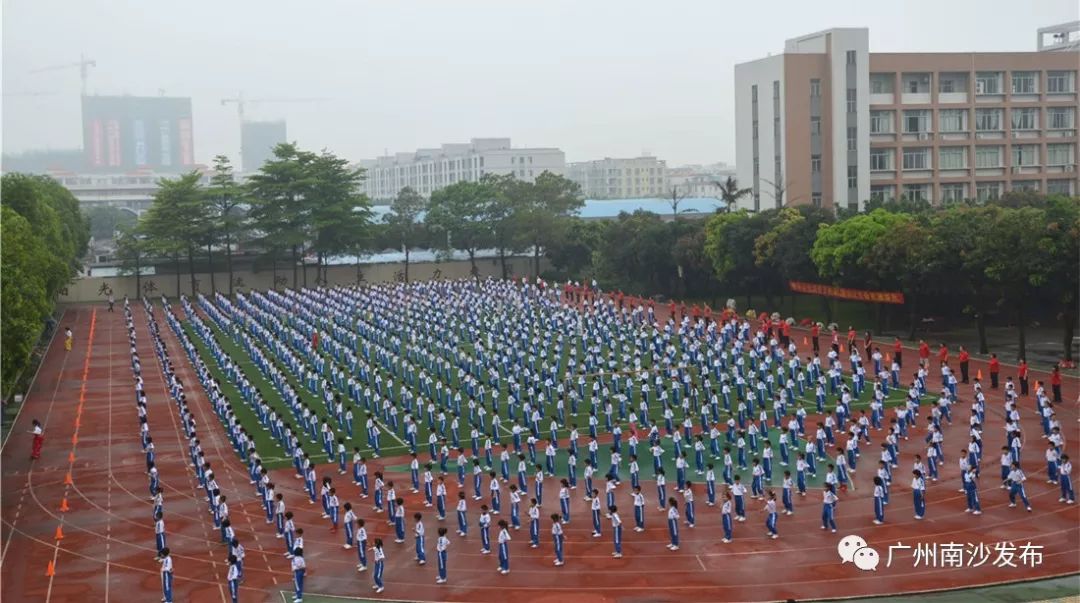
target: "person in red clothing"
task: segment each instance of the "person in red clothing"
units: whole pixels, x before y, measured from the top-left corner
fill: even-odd
[[[1053,394],[1053,402],[1059,405],[1062,401],[1062,378],[1059,365],[1055,364],[1052,371],[1050,380]]]
[[[999,384],[1000,362],[996,353],[992,353],[989,362],[989,371],[992,389],[997,389]]]
[[[312,336],[312,340],[311,342],[313,350],[318,354],[319,342],[320,340],[318,331],[313,331]]]
[[[1019,363],[1018,372],[1018,376],[1020,384],[1020,394],[1024,396],[1028,395],[1029,391],[1029,385],[1028,366],[1025,359],[1021,358]]]
[[[959,346],[958,359],[961,375],[961,382],[965,384],[969,383],[969,366],[970,356],[964,346]]]
[[[831,331],[831,347],[834,352],[839,353],[839,334],[837,329],[833,328]]]
[[[868,361],[872,358],[873,346],[872,335],[870,330],[866,330],[864,336],[864,341],[863,343],[865,352],[864,361]]]
[[[674,301],[669,301],[668,308],[669,314],[671,318],[677,322],[676,311],[677,313],[677,307]]]
[[[820,329],[819,324],[815,322],[811,328],[811,332],[812,348],[815,356],[819,355],[820,347],[819,343]]]
[[[781,322],[781,341],[786,349],[790,342],[791,326],[786,320]]]
[[[943,365],[947,363],[949,358],[949,352],[946,345],[943,341],[938,348],[937,356],[939,361],[939,365]]]
[[[928,344],[924,340],[920,340],[918,350],[919,355],[921,364],[927,364],[930,356],[930,349]]]
[[[31,459],[39,459],[43,443],[43,428],[41,423],[36,418],[32,422],[32,430],[29,432],[33,434],[33,436]]]
[[[903,348],[902,343],[899,337],[895,337],[893,345],[893,355],[898,366],[902,369],[902,354]]]
[[[854,349],[855,344],[857,335],[855,330],[853,326],[849,326],[849,329],[847,335],[848,353],[851,353]]]

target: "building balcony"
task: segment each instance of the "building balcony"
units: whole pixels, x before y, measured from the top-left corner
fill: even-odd
[[[1076,136],[1076,129],[1052,129],[1046,131],[1046,138],[1071,138]]]
[[[1038,102],[1040,99],[1040,95],[1037,91],[1033,93],[1014,93],[1010,95],[1011,102],[1018,103],[1027,103]]]
[[[951,131],[949,132],[939,132],[938,135],[939,140],[946,141],[968,140],[970,137],[970,131]]]
[[[896,172],[892,168],[887,170],[871,170],[870,175],[872,181],[891,181],[896,179]]]
[[[938,177],[943,179],[950,178],[967,178],[970,174],[970,169],[966,167],[965,168],[949,169],[943,169],[939,170]]]
[[[907,169],[902,170],[902,179],[907,180],[928,179],[933,177],[933,170],[928,167],[927,168]]]
[[[941,104],[968,103],[968,92],[952,92],[950,93],[938,93],[938,103]]]
[[[975,135],[977,140],[999,140],[1005,138],[1005,132],[1002,130],[986,130],[982,131],[977,131]]]
[[[871,132],[870,136],[870,140],[872,143],[877,142],[883,143],[890,142],[894,142],[896,139],[896,132]]]
[[[1035,130],[1015,130],[1015,128],[1012,132],[1012,137],[1015,139],[1035,139],[1041,137],[1041,130],[1033,129]]]
[[[1058,165],[1052,165],[1046,166],[1045,171],[1048,174],[1076,174],[1077,170],[1077,165],[1073,162],[1072,164]]]
[[[901,139],[906,142],[930,141],[934,139],[934,133],[927,131],[925,132],[906,132],[902,135]]]
[[[976,93],[975,102],[979,104],[1000,103],[1005,102],[1005,95],[1001,93],[994,93],[990,94],[986,93]]]
[[[931,92],[922,92],[920,93],[903,93],[901,96],[901,104],[931,104]]]
[[[981,168],[976,168],[975,176],[978,177],[1003,176],[1007,170],[1003,167],[983,167]]]
[[[1022,175],[1039,174],[1043,172],[1042,166],[1036,165],[1024,165],[1020,166],[1012,166],[1009,168],[1009,172],[1014,175]]]
[[[873,93],[869,95],[869,105],[893,105],[895,102],[895,95],[892,93],[879,93],[875,94]]]

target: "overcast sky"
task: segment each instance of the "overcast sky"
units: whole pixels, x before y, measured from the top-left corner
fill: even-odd
[[[734,160],[733,64],[781,51],[785,39],[831,27],[870,27],[870,51],[1034,51],[1037,28],[1079,18],[1077,0],[752,1],[448,0],[429,1],[285,0],[3,0],[3,151],[81,146],[78,68],[29,74],[33,69],[76,61],[81,53],[98,61],[88,80],[90,93],[191,96],[193,100],[196,160],[205,163],[215,154],[238,155],[239,130],[235,106],[221,106],[220,99],[243,91],[247,97],[325,97],[316,103],[265,103],[247,107],[250,118],[287,118],[289,138],[310,149],[326,148],[353,160],[477,137],[509,136],[516,146],[555,146],[564,149],[568,161],[653,153],[673,165]],[[43,96],[10,96],[26,92],[55,93]]]

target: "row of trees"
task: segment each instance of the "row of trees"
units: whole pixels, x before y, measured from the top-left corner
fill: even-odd
[[[79,261],[85,253],[89,238],[89,225],[79,209],[78,202],[68,190],[51,178],[13,173],[4,175],[0,187],[0,239],[3,247],[0,262],[0,342],[3,350],[0,366],[0,387],[6,396],[30,361],[32,350],[54,308],[56,298],[79,269]]]
[[[987,321],[1016,325],[1020,355],[1026,354],[1027,327],[1034,322],[1060,325],[1065,356],[1072,359],[1071,343],[1076,330],[1080,270],[1080,198],[1013,193],[1000,200],[983,204],[961,203],[941,208],[905,201],[871,204],[867,211],[834,213],[814,206],[787,207],[754,213],[745,211],[721,212],[702,220],[677,219],[666,222],[651,213],[624,214],[614,221],[576,222],[566,230],[567,236],[547,253],[558,276],[580,279],[595,278],[606,288],[647,295],[655,294],[713,302],[743,294],[764,297],[766,308],[780,309],[777,299],[789,293],[788,281],[809,281],[859,289],[903,291],[906,303],[901,307],[873,306],[879,332],[888,318],[908,324],[911,339],[924,316],[967,319],[977,327],[980,352],[987,353]],[[811,313],[832,322],[832,306],[821,297],[821,309]]]
[[[370,200],[360,191],[364,171],[350,168],[347,161],[325,151],[317,153],[302,150],[292,143],[276,146],[273,157],[241,184],[237,182],[227,157],[216,157],[209,183],[197,172],[162,181],[151,208],[133,228],[125,230],[118,239],[118,252],[132,274],[138,274],[150,255],[170,259],[175,268],[178,290],[184,262],[194,291],[196,263],[214,263],[215,253],[223,255],[229,276],[228,293],[232,295],[233,279],[232,256],[238,243],[259,254],[259,261],[273,270],[275,283],[279,269],[291,270],[292,286],[308,286],[308,268],[314,263],[317,283],[326,282],[327,259],[348,254],[360,259],[365,253],[401,248],[405,254],[404,276],[407,280],[410,250],[429,247],[444,252],[457,249],[467,255],[476,271],[476,253],[481,249],[497,249],[506,276],[508,256],[531,249],[536,274],[546,249],[557,241],[583,203],[577,185],[560,176],[545,172],[529,183],[510,176],[484,175],[479,182],[459,182],[437,190],[428,201],[411,188],[402,189],[381,221],[373,222]],[[210,288],[217,291],[212,269]]]

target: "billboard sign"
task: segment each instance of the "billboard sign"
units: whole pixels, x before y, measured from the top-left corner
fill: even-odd
[[[193,168],[195,161],[191,102],[189,98],[167,97],[105,96],[84,96],[82,100],[84,157],[88,169],[102,171],[123,171],[140,168],[168,171],[183,171]]]

